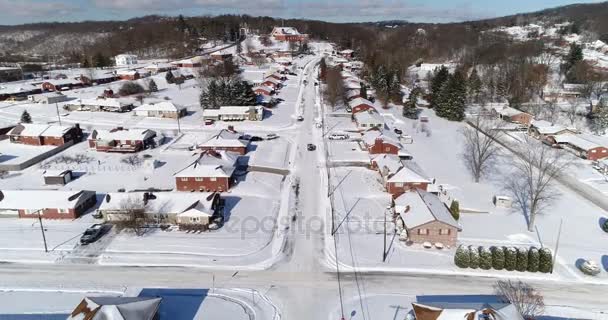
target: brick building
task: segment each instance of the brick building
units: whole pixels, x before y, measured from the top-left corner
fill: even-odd
[[[388,193],[390,193],[395,199],[408,191],[416,189],[426,191],[428,190],[428,185],[433,182],[424,175],[424,174],[411,165],[406,165],[393,174],[387,177],[386,183],[385,185]]]
[[[235,168],[238,155],[231,152],[206,150],[201,153],[196,160],[180,171],[175,174],[176,188],[179,191],[221,192],[226,191],[231,187],[232,178]]]
[[[373,111],[375,110],[374,106],[372,102],[366,99],[362,98],[357,96],[350,101],[348,103],[349,106],[353,115],[360,112],[367,111]],[[348,92],[356,92],[359,90],[352,90]]]
[[[253,88],[253,90],[256,94],[261,95],[271,96],[275,92],[273,87],[262,85],[261,85]]]
[[[76,219],[96,204],[96,197],[94,191],[69,191],[47,190],[2,190],[2,197],[0,201],[0,211],[2,214],[17,215],[21,218],[38,218],[39,214],[42,218],[49,219]]]
[[[239,133],[229,129],[222,129],[220,132],[214,135],[208,140],[198,145],[198,148],[204,151],[209,150],[218,152],[221,151],[226,151],[235,153],[240,155],[244,155],[247,151],[249,145],[249,141],[239,139],[240,135]]]
[[[186,107],[174,104],[173,102],[167,101],[163,101],[158,103],[150,103],[142,105],[134,109],[135,114],[139,116],[151,117],[164,118],[171,118],[175,119],[180,118],[187,115],[187,111]]]
[[[396,213],[399,214],[403,224],[407,232],[408,240],[414,243],[421,244],[427,242],[432,244],[439,243],[449,247],[455,246],[457,242],[458,233],[461,229],[458,223],[452,216],[449,210],[443,202],[434,194],[418,189],[414,189],[403,194],[394,200]]]
[[[42,124],[32,124],[20,123],[10,130],[7,135],[9,138],[11,143],[16,143],[39,146],[48,145],[61,146],[72,141],[77,142],[82,139],[82,132],[78,124],[71,126],[65,126]]]
[[[401,144],[398,137],[391,132],[387,130],[377,129],[372,130],[368,130],[363,134],[362,139],[368,150],[370,154],[388,154],[399,155],[402,148]]]
[[[296,28],[292,27],[274,27],[270,34],[276,41],[280,41],[297,42],[307,41],[309,37],[308,34],[301,34]]]
[[[146,148],[154,145],[154,139],[156,136],[156,132],[148,129],[125,129],[120,127],[109,130],[94,129],[88,139],[89,147],[101,152],[109,152],[128,153],[137,152]]]

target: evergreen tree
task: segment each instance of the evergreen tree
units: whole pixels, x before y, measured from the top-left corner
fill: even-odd
[[[157,92],[158,90],[158,89],[157,85],[153,79],[151,79],[148,84],[148,88],[150,92]]]
[[[553,259],[551,250],[547,248],[543,248],[539,250],[539,271],[544,273],[548,273],[552,271],[553,265]]]
[[[408,99],[404,105],[403,108],[403,116],[407,118],[414,119],[416,119],[418,115],[417,104],[418,98],[421,96],[422,92],[420,88],[418,87],[414,87],[410,92]]]
[[[252,87],[248,82],[227,78],[218,78],[216,79],[212,79],[207,86],[201,93],[199,102],[203,109],[217,109],[222,106],[252,106],[256,104],[256,96],[252,89]]]
[[[528,267],[527,271],[532,272],[538,272],[539,268],[540,260],[540,254],[538,249],[534,247],[531,247],[528,253]]]
[[[528,256],[529,254],[527,249],[523,248],[518,248],[517,251],[517,259],[516,270],[522,272],[524,272],[528,270]]]
[[[175,77],[173,73],[171,72],[173,71],[167,71],[166,76],[165,74],[165,79],[168,84],[170,84],[174,83]]]
[[[180,14],[178,17],[177,25],[177,29],[181,32],[183,33],[189,30],[189,27],[184,18],[183,15]]]
[[[604,97],[596,106],[592,114],[593,118],[592,119],[593,129],[596,133],[601,135],[605,134],[608,127],[608,103]]]
[[[431,80],[430,87],[430,97],[429,102],[431,108],[435,108],[440,99],[441,91],[445,84],[448,80],[449,76],[449,72],[447,68],[442,65],[440,69],[437,70]]]
[[[93,56],[92,61],[92,65],[97,68],[101,68],[105,67],[110,66],[111,63],[109,58],[104,55],[103,53],[99,52],[98,52]]]
[[[464,74],[461,70],[457,70],[454,74],[449,76],[447,81],[440,91],[439,97],[437,98],[438,102],[435,107],[437,115],[452,121],[461,121],[465,118],[466,98],[466,82]]]
[[[376,96],[383,106],[383,108],[387,108],[389,102],[392,100],[393,102],[401,100],[400,85],[400,81],[399,74],[396,70],[388,69],[382,65],[372,72],[369,78],[371,86],[375,89]]]
[[[24,110],[22,113],[20,121],[22,123],[32,123],[32,119],[30,115],[27,111],[28,110]]]
[[[463,268],[468,268],[470,264],[470,255],[469,248],[465,246],[461,245],[457,248],[454,258],[454,262],[458,267]]]
[[[570,46],[570,50],[565,60],[565,71],[567,72],[573,67],[580,61],[583,61],[584,56],[583,54],[583,50],[581,46],[573,42]]]
[[[505,248],[503,247],[492,247],[491,252],[492,250],[492,267],[497,270],[500,270],[504,269],[505,265]]]
[[[451,204],[450,205],[450,211],[455,220],[458,221],[460,217],[459,202],[456,200],[452,200]]]
[[[505,261],[504,268],[508,271],[514,271],[517,265],[517,251],[515,248],[511,247],[507,247],[504,252],[505,254]]]
[[[89,61],[88,57],[85,56],[87,55],[83,56],[83,59],[81,63],[82,68],[90,68],[91,66],[90,62]]]
[[[468,94],[469,100],[476,103],[479,101],[479,97],[481,92],[482,83],[480,78],[475,67],[472,71],[467,82],[468,88]]]
[[[360,97],[364,99],[368,99],[367,90],[367,86],[364,84],[362,84],[360,90]]]
[[[325,59],[326,58],[322,58],[320,62],[320,67],[319,65],[320,70],[320,74],[319,76],[321,81],[325,82],[325,78],[327,73],[327,65]]]
[[[469,267],[473,269],[477,269],[478,268],[480,264],[480,260],[478,248],[472,247],[474,246],[469,246],[468,250],[470,251],[470,258]]]
[[[488,270],[492,268],[492,254],[491,252],[488,248],[481,246],[479,247],[480,267],[480,268],[484,270]]]

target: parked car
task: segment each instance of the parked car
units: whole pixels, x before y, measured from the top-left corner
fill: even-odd
[[[331,133],[328,138],[331,140],[345,140],[349,139],[349,135],[344,133]]]
[[[601,270],[599,266],[595,261],[591,260],[584,260],[579,267],[580,270],[585,274],[594,276],[600,274]]]
[[[394,127],[394,132],[397,134],[401,135],[403,132],[401,129],[395,128]]]
[[[316,146],[313,144],[309,143],[307,146],[307,150],[309,151],[313,151],[316,150]]]
[[[215,121],[211,119],[206,119],[204,122],[205,125],[213,125]]]
[[[300,116],[297,117],[297,121],[304,121],[304,117],[300,115]]]
[[[83,234],[80,239],[80,244],[82,245],[86,245],[94,242],[98,240],[113,227],[109,224],[95,224],[85,230]]]
[[[277,139],[279,136],[275,133],[270,133],[266,135],[266,140],[270,140]]]
[[[263,141],[264,139],[258,136],[251,136],[250,141],[252,142],[256,142]]]

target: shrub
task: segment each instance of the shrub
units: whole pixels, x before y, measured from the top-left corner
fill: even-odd
[[[505,250],[505,261],[504,268],[509,271],[511,271],[515,270],[517,263],[517,252],[515,248],[511,247],[507,247]]]
[[[158,91],[158,87],[154,80],[150,80],[148,84],[149,91],[152,92],[156,92]]]
[[[479,266],[480,261],[479,260],[479,253],[478,249],[472,246],[469,246],[468,249],[470,252],[470,260],[469,267],[473,269],[477,269]]]
[[[527,271],[528,267],[528,250],[524,248],[518,248],[517,251],[517,259],[516,270],[522,272],[523,272]]]
[[[492,254],[491,252],[488,248],[481,246],[479,248],[479,254],[480,260],[479,258],[480,264],[480,268],[484,270],[488,270],[492,268]]]
[[[602,227],[603,231],[608,233],[608,219],[603,223]]]
[[[461,268],[468,268],[470,264],[470,253],[468,247],[466,247],[462,245],[460,245],[457,249],[454,257],[454,261],[457,266]]]
[[[124,96],[142,93],[145,91],[143,87],[137,83],[133,82],[127,82],[123,84],[119,90],[119,95]]]
[[[538,272],[539,268],[540,258],[539,250],[535,247],[531,247],[529,250],[528,255],[528,266],[527,271],[532,272]]]
[[[168,84],[170,84],[174,83],[175,76],[174,75],[172,72],[173,71],[168,71],[165,76],[165,79]]]
[[[450,207],[450,211],[453,217],[456,221],[458,221],[460,216],[459,203],[457,200],[453,200],[451,203]]]
[[[504,269],[505,265],[505,251],[504,247],[493,247],[491,248],[492,256],[492,267],[497,270],[501,270]]]
[[[20,122],[23,123],[32,123],[32,119],[30,115],[27,111],[28,110],[24,110],[21,115]]]
[[[553,266],[551,249],[546,248],[542,248],[539,252],[539,271],[544,273],[548,273],[551,272]]]

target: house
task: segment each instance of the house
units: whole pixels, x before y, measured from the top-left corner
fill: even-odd
[[[205,150],[189,165],[175,174],[176,184],[176,189],[179,191],[221,192],[229,190],[231,184],[232,176],[236,168],[236,163],[238,158],[238,154],[230,152],[222,151]]]
[[[382,128],[384,125],[384,118],[378,113],[374,110],[368,110],[364,112],[360,112],[353,114],[354,120],[360,130],[366,130],[374,128]]]
[[[199,68],[203,66],[204,63],[205,65],[207,61],[208,60],[201,56],[196,56],[194,57],[177,61],[172,63],[173,64],[178,67],[183,68]]]
[[[282,82],[272,77],[266,77],[261,84],[262,85],[274,88],[275,89],[277,89],[281,87]]]
[[[43,174],[45,185],[65,185],[70,182],[73,178],[73,174],[72,170],[46,170]]]
[[[262,106],[223,106],[218,109],[205,109],[203,112],[203,120],[226,121],[245,121],[243,120],[259,121],[263,120],[263,112],[264,110]]]
[[[276,71],[265,77],[268,78],[273,78],[277,80],[282,81],[287,80],[287,77],[277,71]]]
[[[378,170],[383,178],[392,175],[398,171],[404,166],[401,160],[397,155],[389,154],[378,154],[371,159],[371,165],[372,169]]]
[[[119,76],[113,71],[101,69],[102,70],[93,70],[87,74],[81,74],[79,78],[81,83],[88,85],[98,85],[105,84],[120,80]]]
[[[416,320],[505,320],[524,320],[514,305],[506,303],[491,303],[493,304],[484,303],[476,304],[468,302],[462,303],[431,303],[412,303],[412,313]]]
[[[492,109],[492,113],[500,119],[505,121],[524,125],[528,125],[532,122],[533,118],[531,114],[524,112],[508,106],[504,105],[505,106],[497,106]]]
[[[200,150],[225,151],[232,152],[240,155],[244,155],[247,151],[249,144],[249,140],[240,140],[240,134],[232,130],[228,129],[222,129],[220,132],[214,135],[208,140],[202,143],[197,146]]]
[[[277,41],[300,42],[308,40],[308,34],[303,34],[299,33],[297,29],[293,27],[274,27],[270,35],[272,37]]]
[[[366,99],[360,97],[356,97],[349,101],[348,104],[350,108],[353,115],[360,112],[367,111],[376,111],[372,102]],[[349,92],[357,92],[357,90],[353,90]]]
[[[12,67],[0,66],[0,83],[3,82],[7,82],[16,81],[24,79],[22,69],[19,67]]]
[[[100,111],[111,112],[124,112],[132,110],[134,104],[119,99],[113,98],[97,97],[99,98],[87,99],[79,99],[69,103],[64,106],[65,109],[73,111],[92,111],[96,112]]]
[[[36,103],[47,104],[53,104],[63,102],[69,100],[69,97],[57,91],[52,91],[54,92],[47,92],[39,94],[29,95],[27,96],[28,100]]]
[[[151,74],[156,74],[164,72],[175,69],[175,66],[171,64],[167,63],[154,63],[152,64],[144,67],[145,71]]]
[[[117,66],[129,66],[134,65],[138,63],[137,57],[136,55],[128,54],[121,54],[114,57],[116,67]]]
[[[346,59],[352,59],[354,56],[354,51],[350,49],[346,49],[339,52],[340,56],[341,56]]]
[[[143,214],[149,219],[158,222],[176,224],[181,227],[196,226],[206,228],[217,217],[222,215],[222,208],[223,201],[220,197],[220,193],[198,193],[176,192],[130,192],[126,193],[121,192],[117,193],[108,193],[105,197],[98,209],[98,213],[103,216],[105,221],[112,222],[118,222],[129,218],[130,211],[137,209],[143,210]]]
[[[82,137],[82,131],[78,124],[71,126],[65,126],[42,124],[32,124],[20,123],[10,130],[7,135],[9,138],[11,143],[16,143],[39,146],[47,145],[60,146],[68,143],[81,141]]]
[[[140,73],[138,72],[139,71],[126,69],[127,70],[118,70],[116,73],[117,76],[122,80],[127,80],[131,81],[140,79],[141,77]]]
[[[86,191],[82,190],[78,191],[40,190],[1,190],[2,196],[0,202],[0,213],[9,215],[13,214],[23,218],[38,218],[39,214],[41,218],[50,219],[76,219],[96,204],[96,196],[94,191]]]
[[[407,161],[403,167],[399,169],[396,173],[390,174],[386,177],[386,181],[385,186],[388,192],[395,198],[396,198],[409,191],[416,189],[426,191],[428,190],[429,185],[433,183],[413,161]]]
[[[347,90],[361,90],[361,82],[355,79],[349,78],[348,80],[344,81],[344,88]]]
[[[210,54],[209,56],[213,59],[217,61],[226,61],[232,59],[233,55],[232,53],[225,50],[219,50]]]
[[[395,212],[399,214],[405,228],[407,232],[408,240],[414,243],[422,244],[426,242],[434,243],[440,243],[446,246],[452,247],[456,245],[458,234],[460,227],[444,203],[435,195],[426,191],[415,188],[409,192],[405,192],[394,200],[395,208]]]
[[[275,92],[273,87],[262,85],[254,87],[253,86],[253,91],[258,95],[264,95],[269,96],[273,94]]]
[[[77,87],[81,87],[85,84],[82,81],[69,79],[51,79],[43,81],[41,85],[42,91],[48,92],[49,91],[61,91],[70,90]]]
[[[159,319],[159,310],[162,299],[161,297],[136,297],[97,296],[93,297],[85,297],[68,316],[66,320],[154,320]]]
[[[345,96],[346,96],[347,101],[350,101],[354,99],[361,98],[361,91],[359,90],[351,90],[347,91]],[[350,105],[350,102],[349,103]]]
[[[168,101],[163,101],[156,103],[150,103],[142,105],[134,109],[135,114],[138,116],[150,117],[165,118],[171,118],[175,119],[180,118],[187,115],[187,110],[184,106],[177,105],[172,102]]]
[[[89,147],[101,152],[109,152],[130,153],[137,152],[151,146],[155,146],[154,137],[156,137],[156,132],[149,129],[125,129],[120,127],[109,130],[96,129],[92,131],[88,139]]]
[[[553,135],[546,138],[552,145],[556,145],[563,148],[584,159],[593,160],[599,160],[608,157],[608,141],[602,140],[604,138],[581,134],[577,135],[569,134],[559,134],[557,135]]]
[[[362,140],[367,148],[370,154],[387,154],[400,155],[400,151],[402,150],[402,146],[399,140],[399,137],[387,130],[374,129],[372,130],[368,130],[362,134]]]
[[[547,136],[566,134],[577,134],[576,129],[567,128],[563,126],[559,125],[554,125],[547,121],[543,120],[533,120],[530,124],[528,131],[529,134],[535,138],[540,140],[544,140]]]

